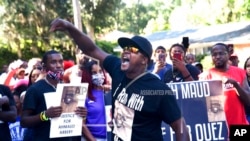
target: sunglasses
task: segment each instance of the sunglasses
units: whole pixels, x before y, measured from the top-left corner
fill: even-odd
[[[140,50],[136,47],[129,46],[131,47],[125,47],[124,46],[123,51],[128,51],[132,53],[138,53],[139,51]]]

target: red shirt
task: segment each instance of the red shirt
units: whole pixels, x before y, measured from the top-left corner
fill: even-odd
[[[243,103],[240,100],[238,95],[237,94],[237,90],[230,84],[226,84],[228,85],[223,84],[223,89],[225,98],[224,109],[228,126],[230,125],[237,124],[244,125],[248,124],[248,121],[247,121]],[[245,70],[242,69],[237,67],[231,66],[230,66],[228,70],[225,72],[221,72],[214,68],[210,69],[206,72],[202,73],[199,77],[200,77],[200,80],[222,80],[223,77],[225,77],[233,79],[237,81],[240,85],[241,87],[243,84],[243,82],[246,76]]]

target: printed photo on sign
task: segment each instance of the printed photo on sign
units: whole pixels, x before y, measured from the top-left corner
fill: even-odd
[[[225,121],[227,119],[225,118],[224,103],[225,97],[222,95],[218,95],[220,96],[211,96],[206,98],[207,107],[208,119],[209,122],[221,121]]]
[[[175,95],[179,106],[182,112],[182,114],[185,119],[190,136],[190,140],[195,141],[212,141],[210,140],[225,141],[228,136],[225,116],[224,105],[225,100],[222,89],[222,81],[212,80],[214,81],[198,81],[175,83],[168,83],[167,85],[171,88]],[[162,122],[162,128],[164,141],[175,141],[175,132],[166,124]]]
[[[115,101],[115,108],[116,106],[114,113],[114,117],[113,122],[114,128],[113,132],[115,135],[123,140],[132,140],[130,139],[132,132],[132,128],[133,120],[132,120],[134,116],[134,110],[128,108],[119,102],[117,101]]]
[[[62,99],[61,100],[61,104],[63,111],[63,113],[69,113],[74,112],[74,111],[76,108],[78,104],[78,98],[81,94],[80,89],[80,87],[76,86],[65,86],[63,89]]]
[[[79,84],[58,84],[56,94],[60,96],[58,96],[60,103],[61,107],[62,105],[63,111],[59,118],[52,118],[51,121],[51,126],[50,128],[54,130],[50,130],[50,138],[66,137],[75,136],[81,136],[82,132],[82,118],[75,114],[75,112],[74,112],[78,106],[84,107],[87,94],[88,87],[88,83],[83,83]],[[56,100],[54,99],[54,101],[58,101]]]

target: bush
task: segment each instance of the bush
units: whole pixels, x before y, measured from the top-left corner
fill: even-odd
[[[2,46],[0,48],[0,60],[1,58],[0,65],[1,69],[2,67],[2,66],[6,64],[7,65],[13,61],[18,59],[17,53],[12,52],[11,50]]]
[[[203,70],[206,70],[212,68],[213,66],[211,55],[205,55],[207,56],[203,56],[205,57],[200,61],[203,66]]]
[[[206,55],[207,57],[207,54],[200,54],[196,55],[196,60],[197,62],[201,62],[201,60],[203,60]]]
[[[118,52],[114,52],[113,49],[119,45],[116,43],[114,43],[106,41],[96,41],[97,46],[98,46],[106,52],[110,54],[112,54],[117,56],[120,54]]]

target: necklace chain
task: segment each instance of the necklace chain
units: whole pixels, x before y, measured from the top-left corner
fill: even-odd
[[[48,84],[56,90],[56,87],[49,82],[46,77],[44,79],[47,84]]]

